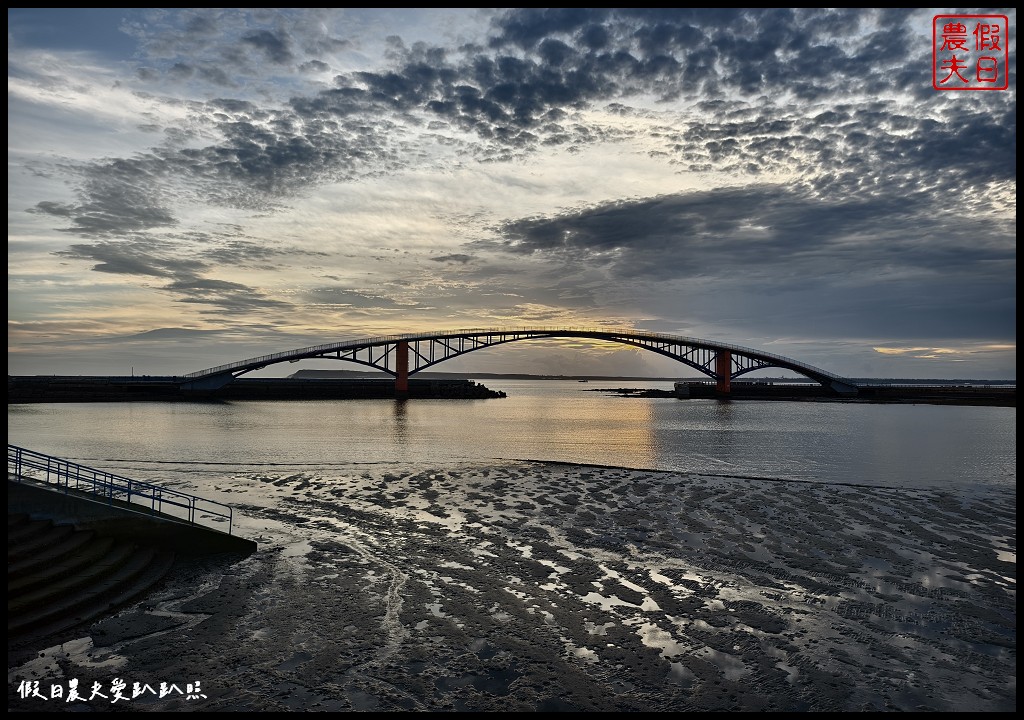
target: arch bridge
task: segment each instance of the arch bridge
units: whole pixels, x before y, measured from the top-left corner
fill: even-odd
[[[517,341],[558,338],[577,338],[619,343],[640,348],[674,359],[712,378],[719,394],[729,394],[731,380],[755,370],[774,367],[794,371],[811,379],[839,394],[854,395],[858,389],[853,382],[830,372],[776,354],[710,340],[631,330],[560,328],[529,329],[477,329],[383,336],[331,343],[270,354],[194,372],[182,377],[181,387],[186,390],[211,391],[222,387],[241,375],[275,364],[315,358],[348,361],[382,370],[395,378],[397,397],[407,395],[409,376],[449,359],[485,348]]]

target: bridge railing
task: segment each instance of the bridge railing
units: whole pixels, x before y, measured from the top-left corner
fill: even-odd
[[[233,526],[233,509],[228,505],[157,485],[117,475],[9,444],[8,449],[8,477],[17,482],[28,479],[57,487],[67,493],[72,490],[88,493],[111,505],[117,502],[130,503],[135,510],[144,508],[196,525],[202,524],[221,531],[221,526],[210,524],[227,522],[227,533],[231,535]]]
[[[505,334],[532,334],[540,336],[561,333],[578,333],[586,336],[613,335],[628,336],[634,339],[647,339],[726,350],[751,356],[782,362],[789,366],[805,369],[831,379],[846,381],[842,377],[831,372],[774,353],[727,343],[715,342],[704,339],[623,328],[565,327],[534,327],[517,328],[475,328],[451,330],[434,333],[411,333],[379,336],[324,344],[275,353],[226,364],[190,373],[181,377],[188,379],[193,379],[227,373],[237,369],[258,367],[286,359],[299,358],[356,347],[386,344],[403,340],[427,340],[463,336]]]

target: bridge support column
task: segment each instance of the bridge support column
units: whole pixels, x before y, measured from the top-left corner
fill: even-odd
[[[396,349],[396,370],[395,393],[397,398],[408,398],[408,362],[409,350],[407,341],[402,340],[397,342]]]
[[[718,376],[716,388],[716,394],[726,395],[730,395],[731,367],[731,353],[729,350],[719,349],[716,354],[715,367],[715,371]]]

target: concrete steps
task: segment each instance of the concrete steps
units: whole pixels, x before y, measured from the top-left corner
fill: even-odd
[[[69,526],[55,526],[47,521],[30,521],[27,528],[25,528],[13,538],[9,534],[7,555],[9,563],[29,558],[43,549],[69,537],[75,530]]]
[[[165,576],[174,562],[175,554],[171,551],[101,536],[91,531],[77,530],[69,525],[57,525],[47,520],[32,520],[25,515],[8,515],[8,636],[13,640],[39,639],[95,620],[123,605],[141,597]]]
[[[114,540],[107,538],[97,541],[93,532],[80,532],[74,534],[66,540],[50,547],[36,555],[8,565],[8,594],[12,595],[26,592],[53,579],[75,571],[84,566],[98,561],[112,546]]]

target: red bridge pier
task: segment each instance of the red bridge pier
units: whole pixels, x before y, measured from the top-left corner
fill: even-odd
[[[396,369],[395,392],[396,398],[401,398],[403,399],[408,397],[408,362],[409,352],[408,341],[400,340],[396,346]]]
[[[729,350],[719,349],[716,354],[715,367],[715,371],[717,375],[716,394],[723,395],[730,395],[731,369],[731,353]]]

